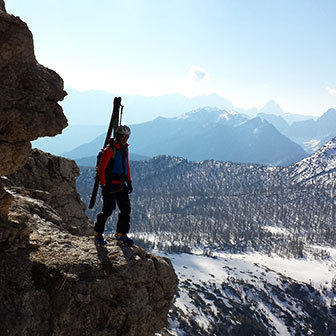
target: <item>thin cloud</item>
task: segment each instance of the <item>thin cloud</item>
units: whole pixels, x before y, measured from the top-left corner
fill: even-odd
[[[336,89],[335,89],[328,87],[327,86],[327,90],[330,95],[336,95]]]
[[[189,70],[189,77],[195,82],[199,82],[201,81],[209,78],[209,73],[205,70],[202,68],[198,66],[192,66]]]

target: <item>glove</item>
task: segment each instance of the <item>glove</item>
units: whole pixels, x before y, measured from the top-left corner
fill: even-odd
[[[133,190],[132,183],[131,181],[127,181],[127,190],[129,194],[132,193]]]
[[[105,196],[109,194],[109,185],[102,185],[101,187],[102,191],[102,195]]]

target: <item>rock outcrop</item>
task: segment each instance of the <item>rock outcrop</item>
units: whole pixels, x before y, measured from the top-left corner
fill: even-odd
[[[1,94],[0,105],[0,176],[13,173],[23,166],[31,153],[31,146],[30,141],[41,136],[60,134],[63,128],[67,126],[67,121],[58,102],[67,94],[63,89],[63,81],[55,72],[40,65],[35,59],[32,35],[26,24],[16,17],[6,13],[4,1],[0,1],[0,81]],[[1,202],[0,209],[0,249],[3,243],[13,242],[17,239],[27,238],[27,229],[25,225],[19,225],[8,220],[8,211],[13,197],[3,189],[3,179],[0,183],[0,198]]]
[[[32,35],[26,24],[17,17],[5,13],[4,1],[0,5],[0,86],[1,90],[0,111],[0,175],[13,173],[23,165],[30,154],[30,141],[42,136],[51,136],[61,133],[62,129],[67,126],[67,121],[58,102],[63,99],[66,93],[63,89],[63,81],[57,73],[40,65],[35,59]]]
[[[85,207],[76,191],[75,180],[80,171],[73,161],[31,149],[30,141],[42,136],[59,134],[68,123],[58,103],[65,95],[62,79],[54,72],[38,64],[35,59],[32,36],[26,24],[19,19],[6,13],[4,1],[0,0],[0,86],[1,90],[0,111],[0,310],[0,335],[130,335],[151,335],[166,326],[169,307],[177,289],[177,278],[169,259],[153,256],[139,247],[125,247],[116,245],[114,241],[109,241],[108,247],[96,247],[90,237],[92,224],[85,214]]]
[[[0,327],[0,334],[13,336],[36,335],[102,335],[143,335],[152,335],[166,326],[169,307],[176,290],[177,279],[169,260],[146,253],[143,249],[135,247],[124,247],[115,245],[114,241],[109,241],[108,247],[95,247],[91,238],[71,235],[66,229],[62,228],[62,220],[55,211],[40,200],[33,199],[28,195],[12,193],[16,201],[12,216],[25,222],[32,227],[27,248],[15,250],[14,253],[0,253],[0,266],[2,271],[0,275],[0,313],[2,320]]]
[[[4,239],[0,245],[3,251],[0,255],[0,266],[3,271],[0,275],[0,313],[2,320],[0,327],[0,335],[152,335],[167,325],[168,310],[177,288],[177,277],[169,260],[149,254],[139,247],[125,247],[116,245],[115,240],[109,240],[107,247],[96,247],[91,237],[82,235],[89,231],[89,221],[85,215],[83,206],[75,189],[75,177],[78,173],[78,168],[73,161],[44,153],[34,149],[25,166],[13,175],[2,178],[6,190],[11,196],[8,208],[8,222],[13,224],[0,232]],[[70,213],[73,206],[75,213]]]
[[[45,153],[34,148],[24,167],[14,174],[9,177],[9,179],[14,188],[20,186],[25,194],[29,194],[33,198],[42,200],[56,211],[62,220],[62,226],[67,229],[70,233],[77,235],[86,235],[92,233],[92,229],[85,213],[85,205],[76,191],[76,186],[75,179],[79,174],[79,169],[75,162],[69,159],[64,158]]]

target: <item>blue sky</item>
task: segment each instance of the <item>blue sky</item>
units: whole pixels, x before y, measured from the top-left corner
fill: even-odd
[[[336,1],[332,0],[183,0],[31,0],[6,0],[7,11],[18,16],[27,23],[33,33],[37,60],[42,64],[58,72],[63,78],[66,85],[82,91],[93,89],[103,90],[118,94],[160,95],[174,93],[182,93],[187,96],[203,95],[216,92],[240,107],[261,107],[271,99],[275,100],[285,112],[305,114],[320,115],[331,107],[336,107],[336,19]]]

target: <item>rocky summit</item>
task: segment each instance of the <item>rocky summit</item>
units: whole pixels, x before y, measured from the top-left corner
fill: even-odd
[[[6,12],[4,1],[0,0],[0,85],[1,89],[0,114],[0,286],[0,335],[152,335],[166,326],[168,311],[177,289],[177,278],[169,259],[155,256],[136,246],[128,247],[119,246],[113,241],[109,241],[106,247],[96,247],[92,238],[92,224],[85,214],[85,206],[78,195],[75,182],[79,172],[77,165],[71,160],[59,157],[31,148],[30,141],[42,136],[51,136],[61,133],[63,128],[67,126],[67,121],[58,102],[64,98],[63,82],[59,75],[37,63],[34,53],[32,34],[24,22]]]

